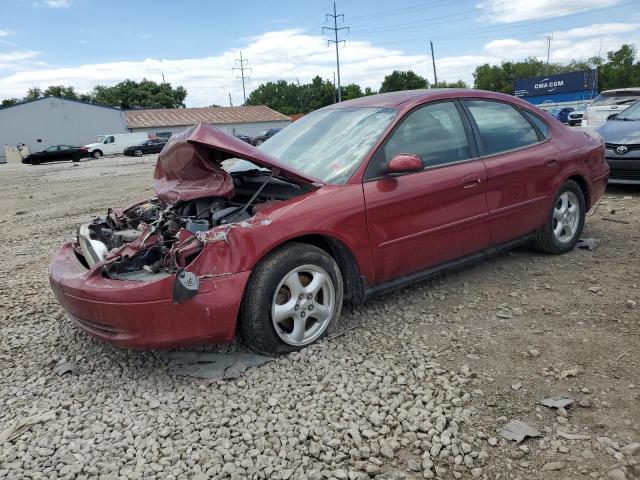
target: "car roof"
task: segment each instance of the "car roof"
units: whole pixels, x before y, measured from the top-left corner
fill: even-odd
[[[424,101],[448,98],[471,97],[487,98],[506,101],[520,104],[521,102],[515,96],[500,93],[474,89],[454,88],[436,88],[432,89],[422,89],[399,91],[361,97],[325,107],[325,109],[361,107],[393,108],[397,108],[407,104],[423,103]]]
[[[627,88],[622,88],[607,90],[600,92],[602,94],[610,93],[625,92],[638,92],[640,95],[640,87],[631,87]]]

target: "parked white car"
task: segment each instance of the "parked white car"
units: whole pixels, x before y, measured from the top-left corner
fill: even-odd
[[[93,158],[97,159],[104,155],[115,155],[122,154],[126,148],[141,143],[149,138],[148,132],[139,132],[135,133],[115,134],[102,135],[98,137],[98,142],[83,146],[88,149],[89,153]]]
[[[640,99],[640,87],[634,87],[603,91],[593,100],[585,110],[582,120],[582,127],[595,128],[604,124],[610,115],[617,114],[623,111],[634,103]]]

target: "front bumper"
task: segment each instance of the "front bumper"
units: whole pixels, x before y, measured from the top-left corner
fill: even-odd
[[[640,150],[631,151],[625,155],[617,155],[612,151],[607,148],[606,155],[606,160],[610,168],[609,183],[630,184],[640,184]]]
[[[171,275],[152,281],[112,280],[102,276],[100,267],[88,269],[81,264],[71,243],[67,243],[58,251],[50,268],[50,283],[57,300],[80,328],[100,340],[127,347],[143,349],[155,349],[174,348],[199,344],[222,343],[233,340],[240,303],[250,272],[239,273],[200,279],[199,294],[179,305],[172,303],[172,287],[175,275]]]

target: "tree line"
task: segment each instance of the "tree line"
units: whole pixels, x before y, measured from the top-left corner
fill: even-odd
[[[282,80],[262,84],[252,91],[246,101],[246,105],[264,105],[287,115],[309,112],[336,102],[337,94],[337,87],[330,80],[323,80],[320,76],[316,76],[309,83],[289,82]],[[396,71],[384,77],[380,89],[375,91],[368,87],[362,88],[359,84],[352,83],[341,87],[340,91],[342,100],[348,100],[365,96],[394,91],[428,88],[432,85],[427,79],[410,70],[406,71]],[[468,88],[464,81],[460,80],[453,83],[439,82],[437,87],[444,88],[449,87]]]
[[[181,86],[173,88],[170,83],[159,83],[145,79],[139,82],[127,79],[113,86],[96,85],[89,93],[77,93],[73,86],[54,85],[43,89],[36,87],[31,87],[23,98],[12,98],[3,100],[0,106],[10,106],[25,101],[35,100],[44,96],[54,96],[91,103],[116,107],[124,109],[141,108],[184,108],[187,90]]]
[[[605,58],[593,57],[586,61],[577,61],[573,60],[565,64],[544,62],[535,58],[528,58],[520,62],[503,62],[499,65],[492,65],[486,64],[478,66],[473,73],[474,81],[474,88],[512,94],[514,93],[514,81],[517,79],[558,74],[581,70],[598,69],[598,85],[599,91],[620,88],[640,86],[640,61],[636,60],[636,50],[634,46],[626,44],[617,50],[608,52]]]
[[[515,79],[571,72],[576,70],[597,69],[599,90],[640,86],[640,62],[636,58],[635,46],[625,44],[618,50],[608,52],[605,58],[593,57],[586,61],[571,61],[565,64],[544,62],[535,58],[529,58],[519,62],[503,62],[499,65],[486,64],[477,66],[473,74],[474,88],[513,94]],[[0,106],[8,106],[50,95],[126,109],[139,108],[184,108],[187,91],[182,85],[174,88],[168,83],[158,83],[145,79],[139,82],[127,80],[110,87],[98,85],[88,93],[77,93],[72,86],[50,86],[44,90],[32,87],[22,99],[15,98],[3,100]],[[246,105],[265,105],[286,115],[309,112],[336,102],[337,90],[333,82],[323,79],[318,74],[309,83],[289,82],[282,80],[261,84],[249,94]],[[451,83],[442,81],[434,86],[425,78],[412,71],[395,71],[385,76],[378,91],[352,83],[341,87],[341,99],[347,100],[379,93],[424,88],[470,88],[462,79]]]

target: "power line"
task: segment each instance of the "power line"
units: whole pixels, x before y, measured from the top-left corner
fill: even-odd
[[[461,18],[464,17],[477,17],[479,12],[477,9],[464,10],[434,17],[427,19],[380,26],[368,29],[359,30],[359,34],[366,33],[380,33],[400,30],[411,29],[417,26],[438,25],[442,24],[441,20],[460,17],[459,20],[450,21],[447,23],[453,23],[468,22],[469,18]],[[537,18],[548,18],[559,19],[573,14],[580,11],[591,11],[603,8],[611,8],[619,6],[604,5],[599,7],[590,6],[569,10],[564,15],[560,16],[557,14],[548,14]],[[512,8],[505,8],[501,9],[501,13],[516,12],[524,7],[545,5],[555,0],[539,0],[530,3],[520,4],[516,7]],[[497,29],[510,28],[508,25],[504,24],[485,28]],[[497,6],[511,4],[510,0],[495,5]],[[526,22],[528,20],[522,20],[514,23]],[[533,20],[537,17],[532,17]],[[447,34],[442,36],[448,36]]]
[[[245,67],[245,64],[248,63],[248,59],[243,59],[242,53],[240,50],[240,59],[235,59],[235,63],[239,63],[240,67],[233,67],[231,71],[235,71],[239,70],[242,75],[235,77],[242,80],[243,96],[244,102],[246,105],[245,77],[247,80],[249,77],[244,75],[245,70],[253,70],[249,67]]]
[[[325,30],[330,30],[334,32],[334,40],[327,39],[328,45],[334,42],[336,50],[336,57],[338,88],[338,102],[341,102],[341,85],[340,74],[339,51],[339,43],[346,44],[345,40],[338,40],[338,32],[342,30],[347,30],[347,33],[349,33],[349,26],[342,27],[338,27],[337,21],[338,17],[342,17],[342,21],[344,21],[344,14],[337,14],[336,8],[336,4],[337,3],[333,2],[333,14],[326,14],[326,20],[333,18],[334,27],[322,27],[323,35]]]
[[[447,39],[445,40],[464,38],[482,38],[494,35],[494,32],[499,31],[502,33],[506,30],[520,29],[528,26],[547,22],[555,20],[564,20],[564,17],[559,17],[553,14],[535,17],[528,21],[522,21],[517,24],[511,25],[503,25],[484,27],[477,29],[467,30],[456,32],[450,32],[445,34],[432,36],[432,39]],[[419,44],[424,42],[424,37],[416,37],[414,38],[395,40],[384,42],[384,45],[399,44]],[[591,7],[573,10],[570,15],[575,16],[589,14],[594,9]],[[638,0],[628,0],[616,5],[608,8],[610,9],[623,7],[630,3],[634,3]],[[548,28],[534,32],[526,32],[527,34],[548,32]],[[467,22],[467,19],[450,21],[449,23],[454,23]]]

